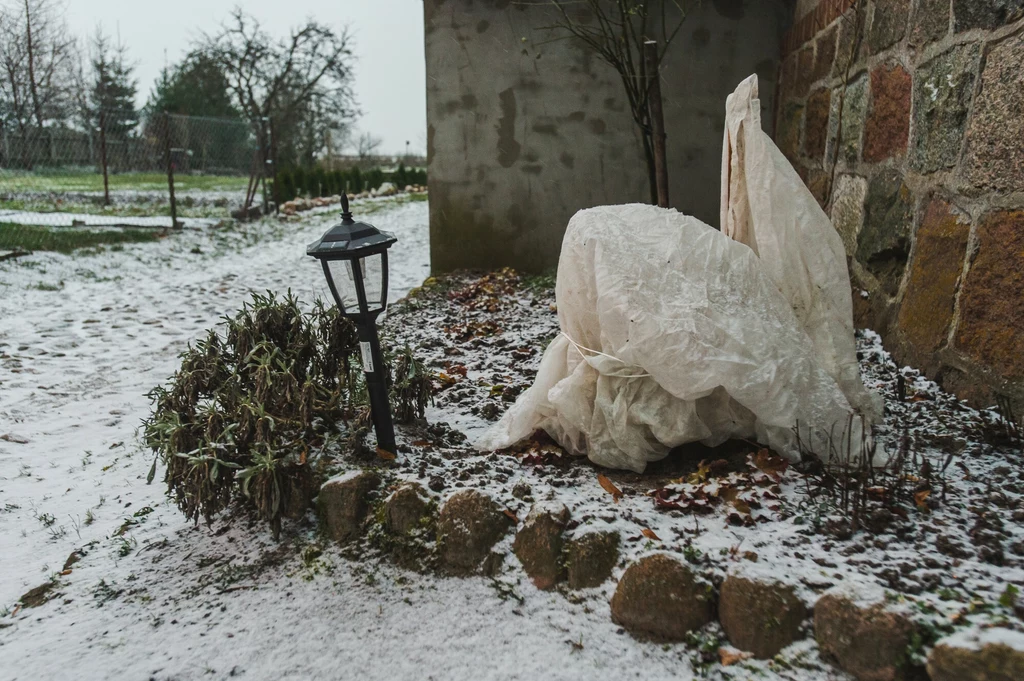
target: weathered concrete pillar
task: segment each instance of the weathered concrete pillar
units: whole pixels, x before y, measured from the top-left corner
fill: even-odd
[[[618,73],[589,49],[549,28],[557,22],[550,6],[495,0],[424,0],[432,270],[439,272],[458,268],[510,266],[529,271],[541,271],[555,266],[567,221],[578,209],[605,204],[649,200],[648,178],[640,140]],[[751,72],[759,74],[764,128],[771,131],[780,36],[793,17],[793,0],[713,0],[692,8],[661,69],[667,140],[668,169],[672,206],[717,226],[722,138],[725,98]]]

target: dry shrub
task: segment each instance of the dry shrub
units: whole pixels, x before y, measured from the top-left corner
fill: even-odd
[[[278,531],[288,491],[307,485],[310,473],[322,470],[330,451],[358,445],[369,429],[365,427],[368,398],[359,360],[357,331],[351,322],[318,300],[312,312],[303,313],[290,293],[281,301],[271,292],[254,296],[235,317],[225,317],[222,330],[214,329],[181,354],[181,366],[166,385],[152,390],[153,414],[144,422],[143,439],[158,455],[149,476],[152,481],[157,461],[164,463],[168,493],[190,521],[211,520],[236,500]],[[385,371],[392,377],[392,399],[399,422],[423,417],[431,382],[408,347],[393,356],[385,355]]]

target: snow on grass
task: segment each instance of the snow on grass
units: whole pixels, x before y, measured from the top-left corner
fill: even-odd
[[[714,678],[843,679],[820,660],[812,639],[795,643],[775,661],[744,661],[726,668],[716,664],[722,632],[712,625],[684,645],[635,641],[610,621],[608,604],[615,582],[578,593],[538,592],[511,555],[496,578],[448,579],[399,570],[365,544],[344,552],[318,536],[314,519],[285,524],[282,542],[273,542],[267,527],[238,518],[192,527],[165,498],[162,484],[144,484],[153,456],[139,445],[135,429],[150,409],[145,393],[175,371],[178,351],[257,291],[293,289],[305,303],[325,294],[322,275],[304,250],[335,218],[333,210],[290,221],[271,221],[240,227],[182,231],[156,243],[71,255],[40,253],[0,264],[0,614],[0,676],[6,679],[123,678],[177,679],[239,675],[252,679],[366,678],[371,679],[686,679],[698,673]],[[445,379],[425,432],[399,428],[399,458],[379,464],[392,484],[417,480],[440,502],[460,489],[479,488],[524,522],[534,502],[563,503],[571,510],[570,536],[606,529],[621,533],[623,556],[614,577],[634,558],[656,551],[669,552],[717,584],[730,568],[747,563],[795,582],[809,602],[828,589],[854,581],[885,587],[932,626],[1022,628],[1011,609],[998,603],[1008,584],[1024,584],[1018,547],[1023,546],[1020,462],[972,435],[980,416],[907,369],[907,401],[894,404],[898,370],[871,332],[858,339],[866,384],[886,395],[890,409],[879,438],[891,445],[908,432],[919,454],[943,462],[948,446],[959,452],[945,476],[941,503],[883,531],[835,538],[828,531],[831,510],[807,498],[806,481],[792,469],[781,476],[779,509],[761,509],[753,526],[733,525],[722,510],[704,516],[658,508],[648,491],[665,485],[686,492],[700,456],[657,465],[647,475],[605,472],[625,494],[616,504],[587,461],[565,461],[555,446],[541,442],[515,453],[478,453],[452,427],[471,439],[486,429],[533,378],[542,349],[558,331],[549,282],[508,285],[499,277],[484,281],[485,295],[463,303],[448,297],[481,280],[464,275],[431,283],[388,313],[386,336],[413,345]],[[390,257],[393,300],[428,277],[427,204],[382,201],[363,204],[371,222],[400,238]],[[40,607],[13,610],[19,596],[53,578],[52,599]],[[1006,549],[1001,564],[982,560],[976,538]],[[964,549],[958,559],[937,550],[941,536]],[[730,476],[753,475],[742,451]],[[76,549],[83,557],[64,575],[64,560]],[[511,533],[497,547],[509,552]]]
[[[177,354],[221,317],[238,309],[252,291],[295,289],[307,301],[326,292],[322,272],[305,253],[306,244],[321,235],[335,217],[326,213],[319,220],[296,223],[263,223],[214,231],[184,231],[152,244],[137,244],[86,254],[38,253],[0,264],[0,438],[0,471],[0,604],[10,605],[24,592],[60,570],[70,550],[95,539],[106,542],[113,526],[143,507],[163,505],[162,488],[142,486],[151,456],[142,453],[134,432],[148,410],[147,392],[175,371]],[[427,275],[426,205],[408,204],[374,216],[381,228],[395,231],[400,241],[392,250],[392,296],[400,296]]]
[[[171,220],[169,214],[165,217],[155,216],[124,216],[105,214],[57,212],[44,212],[17,210],[0,210],[0,222],[15,225],[43,225],[68,228],[79,225],[90,227],[99,227],[125,223],[135,227],[171,227]],[[183,218],[178,220],[184,227],[208,227],[217,223],[217,219],[207,218]]]
[[[4,189],[9,192],[92,192],[102,195],[104,182],[102,174],[93,172],[74,173],[14,172],[4,169]],[[205,191],[244,191],[248,182],[246,175],[230,176],[177,174],[175,178],[175,189],[182,191],[196,190]],[[167,173],[126,172],[108,174],[108,184],[111,191],[166,191],[168,186]]]

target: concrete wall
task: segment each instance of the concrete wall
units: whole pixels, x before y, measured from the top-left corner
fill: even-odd
[[[860,16],[852,9],[830,21],[784,59],[777,142],[804,177],[844,239],[856,283],[865,294],[854,296],[859,325],[877,329],[897,360],[917,367],[952,391],[979,405],[990,405],[1002,396],[1014,403],[1017,415],[1024,414],[1024,121],[1024,0],[876,0],[864,3]]]
[[[550,5],[502,0],[424,0],[427,73],[428,169],[430,183],[431,257],[433,271],[511,266],[528,271],[541,271],[555,267],[566,222],[579,209],[596,205],[649,200],[648,182],[640,138],[628,110],[624,90],[617,73],[586,48],[545,27],[555,23]],[[717,226],[724,100],[741,79],[755,72],[760,76],[764,126],[772,130],[780,38],[793,14],[794,0],[706,0],[688,16],[662,69],[672,206]]]

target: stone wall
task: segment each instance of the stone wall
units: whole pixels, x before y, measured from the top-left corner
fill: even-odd
[[[533,272],[555,267],[567,221],[579,208],[649,200],[648,180],[639,135],[628,109],[624,88],[617,73],[588,48],[549,29],[557,20],[549,3],[500,0],[424,0],[427,73],[428,169],[430,184],[431,264],[436,273],[465,267],[488,268],[510,266]],[[671,205],[717,226],[719,211],[721,156],[725,99],[740,81],[755,72],[760,77],[764,125],[771,130],[781,37],[793,14],[794,0],[709,0],[685,3],[692,8],[662,67],[661,78],[666,122]]]
[[[795,24],[782,70],[776,140],[826,210],[846,244],[856,287],[854,296],[859,325],[877,329],[898,360],[913,365],[974,404],[991,405],[1000,395],[1009,398],[1018,415],[1024,414],[1024,0],[823,0],[804,23],[815,21],[809,29]]]

